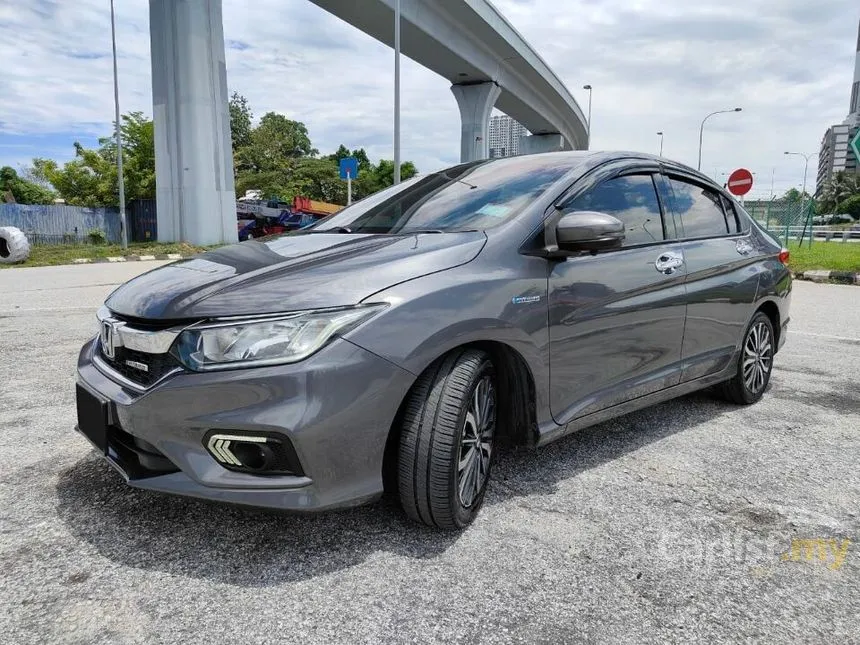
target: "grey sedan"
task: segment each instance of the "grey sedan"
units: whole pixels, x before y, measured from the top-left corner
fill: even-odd
[[[775,355],[786,339],[791,288],[787,251],[714,182],[683,165],[636,153],[565,152],[462,164],[387,188],[302,231],[225,247],[145,273],[113,291],[98,314],[101,332],[81,349],[77,382],[78,429],[134,487],[260,507],[312,511],[355,505],[391,492],[414,520],[448,530],[468,526],[480,508],[500,443],[538,446],[605,419],[711,386],[735,404],[753,404],[766,392]]]

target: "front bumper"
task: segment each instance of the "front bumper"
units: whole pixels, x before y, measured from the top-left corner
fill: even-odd
[[[387,435],[402,400],[414,380],[414,375],[345,340],[339,338],[309,359],[292,365],[201,373],[182,372],[169,377],[145,393],[138,393],[106,375],[93,364],[94,341],[85,344],[78,358],[77,385],[106,402],[109,420],[106,457],[133,487],[253,506],[295,510],[321,510],[358,504],[379,496],[383,491],[382,468]],[[301,475],[257,475],[230,471],[219,464],[204,447],[204,437],[210,430],[276,433],[291,443],[301,465]]]

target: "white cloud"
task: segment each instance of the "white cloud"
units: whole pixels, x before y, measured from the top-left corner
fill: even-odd
[[[778,192],[801,182],[802,161],[781,155],[786,148],[815,153],[826,127],[842,120],[847,112],[858,14],[855,0],[697,0],[496,0],[497,7],[534,46],[582,103],[585,99],[584,82],[594,85],[593,147],[657,151],[657,130],[665,131],[665,154],[695,165],[700,118],[712,110],[743,105],[743,113],[717,116],[706,127],[703,171],[721,173],[743,164],[758,173],[760,189],[769,192],[771,169],[775,167]],[[223,0],[229,87],[247,96],[257,116],[274,109],[307,124],[316,147],[326,152],[341,144],[366,147],[372,157],[391,156],[393,79],[391,50],[304,0]],[[19,158],[29,137],[59,133],[71,140],[108,133],[113,116],[110,22],[107,0],[37,1],[0,5],[0,163]],[[457,107],[445,81],[406,58],[402,65],[403,155],[426,171],[456,162],[460,146]],[[152,113],[147,0],[117,1],[119,65],[122,108]]]

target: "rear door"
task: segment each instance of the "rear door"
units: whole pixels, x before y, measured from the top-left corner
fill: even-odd
[[[758,288],[759,277],[749,229],[741,230],[740,221],[730,200],[718,190],[691,176],[669,173],[660,185],[666,189],[665,201],[671,206],[679,229],[686,266],[687,313],[682,352],[685,367],[681,381],[687,381],[720,371],[728,365],[750,317]]]
[[[614,215],[626,224],[626,237],[623,248],[594,255],[583,255],[555,263],[549,274],[550,384],[551,410],[556,421],[562,425],[573,419],[676,384],[680,381],[680,361],[685,309],[684,283],[686,272],[672,217],[666,218],[654,184],[659,168],[652,172],[639,168],[627,168],[605,177],[575,196],[563,211],[592,210]]]

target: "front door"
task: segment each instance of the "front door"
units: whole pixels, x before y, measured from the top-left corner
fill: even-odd
[[[576,418],[680,383],[681,351],[685,318],[685,261],[671,215],[666,215],[657,193],[654,174],[640,172],[607,179],[574,199],[564,211],[597,211],[613,215],[625,223],[626,235],[622,248],[593,255],[586,254],[556,263],[549,275],[550,385],[552,414],[557,423],[564,424]]]

